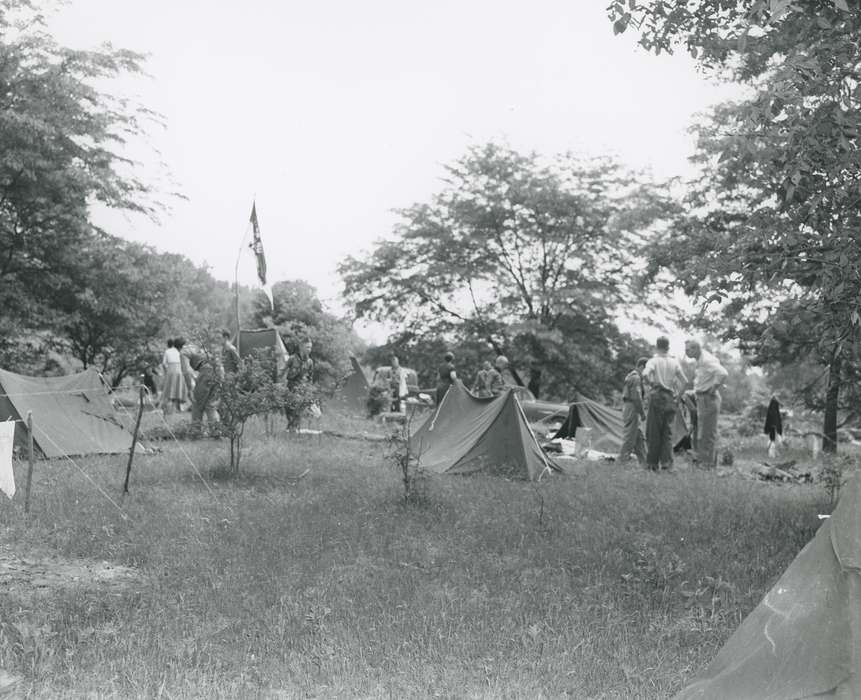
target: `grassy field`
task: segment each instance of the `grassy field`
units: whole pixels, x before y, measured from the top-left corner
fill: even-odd
[[[15,589],[0,597],[0,667],[22,679],[17,690],[29,696],[209,698],[270,697],[383,698],[667,698],[707,662],[819,526],[817,514],[831,511],[822,487],[759,483],[681,468],[672,474],[656,474],[592,462],[537,485],[485,477],[431,477],[422,503],[403,503],[398,472],[385,461],[385,444],[282,434],[265,440],[257,429],[245,453],[241,477],[212,477],[227,460],[226,442],[163,443],[161,454],[137,457],[129,495],[122,504],[126,519],[68,462],[37,463],[30,522],[25,521],[19,502],[0,504],[0,547],[26,557],[36,551],[134,566],[141,578],[125,589],[108,591],[84,585],[34,593]],[[79,462],[118,501],[125,459],[116,456]],[[197,477],[185,454],[203,471],[210,488]]]

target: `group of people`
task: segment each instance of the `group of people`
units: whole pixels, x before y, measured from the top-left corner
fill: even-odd
[[[231,333],[224,329],[219,335],[220,345],[218,352],[212,353],[187,345],[183,338],[168,339],[161,363],[163,380],[161,389],[160,406],[166,416],[190,404],[192,434],[201,434],[205,417],[210,433],[216,433],[220,418],[218,411],[220,383],[240,370],[241,360],[239,351],[231,341]],[[297,352],[288,356],[280,374],[290,389],[296,389],[299,384],[313,382],[314,361],[311,355],[313,345],[311,339],[303,339],[298,343]],[[288,430],[298,430],[301,418],[300,412],[287,409]],[[150,373],[151,393],[158,395],[157,389]]]
[[[680,361],[669,355],[669,340],[662,336],[657,339],[653,358],[639,358],[635,367],[626,377],[623,392],[623,410],[624,438],[619,457],[622,462],[627,461],[633,453],[641,465],[652,471],[671,470],[673,465],[673,447],[672,432],[679,401],[692,380],[697,420],[692,435],[693,461],[706,469],[717,465],[717,437],[721,400],[720,390],[729,374],[715,356],[703,348],[698,341],[691,339],[686,342],[685,351],[692,374],[690,380]]]
[[[498,355],[493,363],[488,360],[484,361],[471,387],[471,393],[480,398],[491,398],[501,395],[505,390],[506,385],[510,384],[506,377],[509,365],[508,359],[503,355]],[[443,363],[439,366],[436,393],[436,400],[437,406],[441,403],[448,389],[457,379],[457,374],[455,366],[453,353],[447,352],[444,356]]]
[[[686,360],[684,364],[669,354],[669,339],[662,336],[656,340],[654,357],[638,359],[635,367],[626,377],[622,393],[624,436],[619,458],[621,462],[628,461],[633,453],[641,465],[652,471],[671,470],[674,462],[673,428],[680,401],[686,403],[694,419],[689,427],[694,462],[708,468],[716,466],[718,421],[722,401],[720,391],[729,374],[714,355],[703,348],[699,341],[691,339],[685,343]],[[510,363],[504,355],[498,355],[494,362],[484,361],[471,387],[472,394],[481,398],[500,396],[511,382],[505,377]],[[458,380],[453,352],[447,352],[437,371],[436,404],[441,404],[449,387]],[[406,395],[405,379],[397,357],[392,357],[389,377],[393,411],[399,411],[400,402]]]
[[[237,372],[240,364],[239,352],[230,340],[231,334],[225,330],[220,333],[220,352],[213,354],[188,346],[183,338],[168,339],[162,359],[163,383],[160,404],[165,415],[182,410],[183,405],[190,402],[192,432],[201,432],[204,415],[211,430],[219,423],[217,387],[227,374]]]

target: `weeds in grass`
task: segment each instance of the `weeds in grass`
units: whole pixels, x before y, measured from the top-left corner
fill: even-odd
[[[432,507],[413,507],[404,503],[403,471],[392,469],[385,443],[304,437],[264,439],[261,422],[252,420],[242,475],[228,486],[215,482],[213,498],[173,444],[157,455],[142,455],[124,520],[82,476],[63,462],[40,462],[35,470],[31,522],[26,524],[15,502],[0,509],[0,547],[117,562],[137,569],[141,579],[116,595],[82,585],[29,600],[13,592],[0,597],[0,667],[22,678],[23,695],[34,697],[149,697],[196,698],[274,697],[667,698],[707,662],[815,531],[828,496],[820,488],[782,488],[686,469],[671,476],[618,470],[591,463],[578,476],[541,479],[543,529],[537,527],[533,484],[483,475],[433,478]],[[99,457],[80,462],[108,490],[121,488],[123,458]],[[227,459],[211,442],[182,445],[203,470]],[[379,432],[374,423],[357,421],[351,430]]]
[[[824,487],[829,497],[829,503],[833,506],[838,500],[841,487],[845,483],[848,473],[858,465],[858,459],[852,455],[842,454],[837,455],[829,454],[825,454],[823,458],[819,476],[820,481]]]
[[[388,438],[388,450],[387,459],[399,471],[404,491],[404,500],[409,503],[426,504],[428,500],[428,476],[421,466],[421,445],[414,448],[410,439],[412,432],[412,414],[408,413],[403,421],[390,434]]]

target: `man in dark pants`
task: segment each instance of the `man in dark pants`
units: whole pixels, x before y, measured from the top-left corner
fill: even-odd
[[[640,426],[640,421],[645,419],[642,373],[649,358],[641,358],[637,360],[636,367],[626,376],[622,394],[623,408],[624,439],[619,454],[619,461],[622,465],[629,460],[631,453],[635,455],[640,465],[644,467],[646,460],[643,431]]]
[[[659,468],[670,470],[673,465],[672,428],[676,410],[676,396],[684,388],[688,381],[678,360],[668,355],[670,341],[662,335],[656,342],[656,353],[646,364],[643,375],[650,385],[646,431],[646,468],[656,472]]]
[[[298,354],[292,355],[288,358],[285,373],[288,386],[292,391],[303,385],[312,383],[313,379],[314,361],[310,356],[313,345],[311,339],[304,339],[298,345]],[[288,426],[288,432],[298,432],[301,424],[301,410],[291,410],[287,410]]]
[[[202,351],[194,351],[188,355],[189,362],[191,369],[198,373],[193,395],[191,426],[191,435],[199,438],[202,434],[202,418],[206,417],[210,436],[217,436],[220,418],[217,410],[219,395],[219,380],[223,378],[223,370],[213,357]]]

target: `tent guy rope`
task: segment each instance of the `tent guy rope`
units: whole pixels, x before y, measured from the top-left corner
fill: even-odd
[[[118,511],[123,519],[127,520],[128,516],[122,509],[110,496],[74,459],[64,452],[60,446],[42,429],[42,433],[53,445],[62,454],[64,458],[73,464],[81,473]]]

